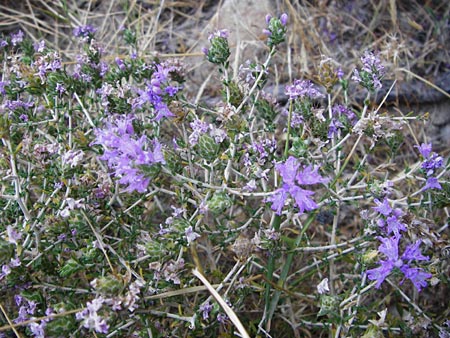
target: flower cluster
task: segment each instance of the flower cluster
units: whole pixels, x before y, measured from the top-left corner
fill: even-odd
[[[394,270],[398,270],[403,274],[405,278],[410,279],[418,291],[427,286],[426,279],[432,278],[432,274],[426,272],[421,268],[412,266],[413,261],[426,261],[430,259],[422,255],[419,249],[422,240],[418,240],[413,244],[408,245],[401,256],[399,256],[399,242],[402,237],[402,232],[407,230],[406,224],[402,222],[401,217],[405,214],[398,208],[393,209],[386,197],[381,201],[374,199],[377,206],[372,208],[379,214],[378,225],[384,232],[387,237],[378,236],[378,238],[382,244],[379,246],[378,251],[385,255],[386,259],[378,261],[379,266],[375,268],[367,270],[367,275],[370,280],[376,280],[376,288],[379,288],[388,275]]]
[[[299,99],[302,100],[306,98],[311,99],[316,99],[324,97],[324,96],[310,80],[304,80],[296,79],[292,85],[286,86],[285,91],[286,95],[290,97],[288,98],[291,100]]]
[[[385,74],[385,68],[382,64],[378,56],[371,52],[366,51],[362,57],[361,56],[361,61],[363,65],[362,69],[360,70],[355,69],[352,78],[355,81],[359,83],[370,91],[374,91],[376,89],[381,89],[382,87],[381,80]]]
[[[266,16],[266,22],[268,27],[262,31],[267,37],[267,45],[271,48],[281,43],[285,40],[286,31],[286,27],[288,19],[288,14],[284,13],[279,17],[281,18],[276,18],[269,15]]]
[[[165,161],[162,151],[162,146],[157,139],[151,141],[144,135],[138,137],[135,133],[132,123],[133,117],[125,115],[115,117],[114,122],[107,122],[105,129],[95,129],[96,140],[92,144],[99,144],[104,148],[104,152],[100,159],[107,161],[109,167],[113,170],[114,176],[119,178],[119,183],[127,185],[126,191],[130,192],[134,191],[145,192],[150,181],[149,172],[154,165],[159,163],[164,165]]]
[[[218,30],[214,32],[209,35],[208,39],[211,45],[210,49],[206,48],[202,48],[202,51],[206,56],[209,62],[220,65],[225,65],[227,62],[230,55],[230,51],[228,41],[228,37],[229,35],[228,30],[224,29],[222,30]]]
[[[328,138],[331,138],[338,133],[338,130],[345,128],[345,124],[349,124],[350,126],[354,126],[358,120],[356,114],[350,109],[342,105],[334,105],[332,108],[332,116],[331,120],[329,124],[328,133]]]
[[[14,323],[18,324],[26,321],[30,320],[28,327],[33,335],[33,337],[40,338],[45,338],[45,328],[47,324],[52,319],[44,319],[40,321],[34,321],[37,310],[37,305],[38,305],[35,301],[27,299],[18,294],[14,295],[14,300],[17,306],[20,306],[18,312],[18,316],[14,319]],[[47,308],[45,312],[45,316],[49,316],[54,313],[52,308]]]
[[[328,180],[320,176],[318,172],[318,167],[314,167],[310,165],[306,166],[300,169],[301,164],[295,157],[291,156],[283,163],[277,163],[276,168],[283,180],[283,185],[271,196],[267,200],[272,203],[271,208],[280,216],[289,194],[294,199],[295,205],[299,210],[300,214],[317,208],[317,204],[309,197],[315,192],[303,189],[299,185],[310,185],[327,182]]]
[[[402,272],[405,278],[410,279],[419,292],[427,285],[426,279],[432,278],[432,274],[426,272],[421,268],[411,266],[413,261],[426,261],[430,259],[422,255],[419,249],[422,240],[418,240],[413,244],[408,245],[401,256],[399,256],[399,249],[398,247],[401,236],[398,234],[387,238],[379,237],[379,239],[382,243],[377,250],[385,255],[386,259],[379,261],[380,266],[376,268],[367,271],[367,275],[370,280],[377,280],[376,288],[379,288],[387,276],[396,268]]]
[[[432,144],[423,143],[419,146],[416,146],[418,149],[424,160],[423,161],[421,167],[427,179],[425,185],[423,189],[424,191],[430,189],[442,189],[442,188],[438,180],[434,175],[437,169],[442,168],[444,164],[443,163],[443,157],[432,151]]]
[[[173,65],[167,62],[166,63],[156,64],[154,65],[155,69],[151,77],[150,81],[147,82],[145,90],[138,90],[139,98],[133,105],[133,109],[142,108],[143,104],[148,103],[153,107],[153,120],[158,121],[164,118],[173,117],[174,115],[168,107],[166,98],[172,98],[183,88],[180,86],[171,85],[172,74],[181,74],[182,70],[180,66]]]
[[[84,26],[79,26],[74,29],[73,31],[73,35],[82,39],[83,40],[87,40],[91,38],[96,31],[97,29],[94,27],[90,25],[82,25]]]
[[[86,328],[91,330],[92,329],[99,333],[108,333],[109,326],[104,318],[97,313],[102,307],[105,301],[103,297],[99,297],[94,299],[86,304],[86,308],[80,312],[76,313],[76,319],[82,321],[82,325]]]

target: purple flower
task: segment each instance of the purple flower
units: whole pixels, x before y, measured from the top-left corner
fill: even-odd
[[[355,113],[350,109],[342,105],[334,105],[332,108],[332,115],[339,118],[341,116],[345,116],[348,121],[353,125],[355,125],[358,119]]]
[[[35,42],[33,45],[33,49],[34,47],[35,52],[40,53],[44,51],[45,45],[45,40],[41,40],[40,42]]]
[[[327,137],[330,139],[333,138],[333,135],[337,134],[338,130],[344,127],[344,125],[337,119],[333,118],[330,123],[329,126]]]
[[[12,33],[11,36],[11,43],[15,46],[21,42],[22,42],[24,37],[24,33],[20,30],[16,33]]]
[[[419,292],[423,289],[422,288],[426,287],[427,285],[426,279],[432,278],[432,274],[423,271],[422,269],[418,268],[412,268],[407,265],[403,265],[400,269],[406,278],[410,279]]]
[[[41,321],[39,324],[36,322],[30,323],[28,326],[33,335],[33,337],[40,338],[45,338],[45,333],[44,329],[47,323],[45,321]]]
[[[420,243],[421,245],[421,240],[417,240],[414,244],[411,244],[407,246],[402,256],[402,259],[409,262],[413,260],[420,261],[428,261],[430,257],[423,256],[420,251],[419,249]]]
[[[297,176],[297,172],[300,166],[300,164],[297,159],[292,156],[291,156],[284,162],[286,163],[280,163],[275,166],[283,180],[284,183],[289,185],[293,185],[295,180]]]
[[[108,333],[109,327],[105,319],[98,315],[97,311],[98,312],[102,306],[105,301],[102,297],[98,297],[100,298],[96,298],[91,302],[87,302],[86,307],[83,311],[76,313],[76,320],[83,320],[82,325],[86,328],[93,329],[97,332],[102,333]]]
[[[299,171],[296,177],[298,183],[300,184],[309,185],[321,183],[325,183],[329,180],[328,179],[321,177],[319,173],[318,172],[319,167],[317,166],[313,166],[309,165],[305,167],[304,166],[303,170]]]
[[[10,81],[0,81],[0,94],[5,95],[6,93],[5,87],[10,85]]]
[[[355,81],[360,83],[369,90],[378,89],[382,88],[381,80],[385,73],[385,69],[380,60],[378,56],[373,53],[366,51],[362,57],[361,56],[361,61],[363,65],[362,69],[359,71],[355,68],[352,78]]]
[[[188,136],[189,144],[193,146],[197,144],[199,139],[202,134],[206,133],[210,129],[210,125],[202,120],[197,119],[190,123],[192,129],[192,133]]]
[[[288,19],[288,15],[285,13],[283,13],[280,17],[281,24],[284,26],[286,26]]]
[[[437,189],[441,190],[442,188],[442,187],[439,182],[437,178],[435,177],[430,177],[428,178],[427,179],[426,184],[423,189],[423,191],[430,189]]]
[[[198,233],[194,232],[194,231],[192,227],[193,226],[189,226],[189,227],[185,229],[185,235],[188,242],[189,243],[193,242],[194,241],[198,238],[201,237]]]
[[[116,64],[121,71],[125,71],[126,69],[126,67],[123,60],[118,57],[116,57],[115,60]]]
[[[7,226],[7,230],[8,242],[17,245],[22,236],[22,233],[17,231],[10,225]]]
[[[182,68],[168,64],[157,64],[155,71],[152,75],[151,79],[147,82],[145,90],[138,91],[139,95],[140,95],[136,103],[133,108],[141,108],[143,104],[148,102],[153,106],[154,112],[153,120],[158,121],[166,117],[173,117],[174,115],[170,110],[165,100],[167,97],[174,97],[182,87],[176,86],[172,86],[170,83],[172,72],[180,72]]]
[[[417,147],[421,155],[426,159],[428,159],[431,153],[432,149],[432,145],[431,143],[425,144],[427,143],[423,143],[419,146],[416,145],[415,147]]]
[[[202,313],[202,316],[203,320],[207,320],[211,311],[213,308],[212,304],[209,301],[204,303],[199,307],[199,309]]]
[[[271,209],[275,211],[277,215],[281,215],[281,213],[288,195],[287,194],[289,190],[287,185],[287,189],[283,189],[283,188],[277,190],[274,195],[267,197],[267,201],[272,203]]]
[[[313,99],[324,97],[324,96],[315,86],[310,80],[298,80],[300,79],[294,81],[294,85],[286,86],[285,90],[286,96],[287,94],[292,101],[298,98],[302,99],[306,98]]]
[[[145,135],[138,138],[135,134],[132,124],[133,117],[124,116],[115,118],[114,123],[108,122],[105,129],[95,129],[96,140],[91,144],[98,144],[103,146],[104,152],[100,159],[107,161],[109,167],[114,170],[114,175],[119,178],[119,183],[127,185],[127,192],[135,191],[142,192],[146,190],[151,179],[145,175],[145,169],[159,163],[165,163],[161,145],[158,140],[149,141]]]
[[[401,232],[399,231],[406,231],[406,225],[398,220],[398,217],[394,215],[387,217],[386,221],[387,225],[387,232],[388,234],[393,233],[396,235],[397,235]]]
[[[391,214],[392,210],[388,201],[386,197],[385,197],[382,203],[377,199],[374,200],[374,201],[377,205],[377,207],[373,207],[374,210],[385,216],[389,216]]]
[[[57,83],[55,88],[61,96],[66,90],[65,87],[60,83]]]
[[[89,25],[83,25],[85,26],[80,26],[76,27],[73,31],[73,35],[76,37],[86,38],[87,37],[94,34],[96,30],[93,26]]]
[[[380,266],[376,268],[368,270],[367,273],[367,277],[371,280],[376,280],[377,282],[375,287],[378,288],[380,287],[382,283],[385,279],[391,272],[394,266],[392,261],[380,261]]]
[[[310,198],[308,197],[314,194],[315,193],[309,190],[305,190],[297,186],[292,186],[290,187],[289,188],[289,192],[294,199],[296,205],[299,209],[299,213],[302,214],[306,211],[308,211],[313,210],[317,208],[317,204]]]
[[[422,164],[421,168],[424,170],[427,176],[430,176],[434,174],[435,170],[441,168],[443,165],[443,157],[438,155],[438,154],[433,152]]]
[[[317,208],[317,204],[309,197],[315,193],[309,190],[302,189],[299,185],[309,185],[326,182],[328,180],[323,178],[318,173],[318,167],[307,166],[300,170],[300,164],[298,160],[291,155],[285,162],[277,164],[275,168],[283,179],[283,184],[281,188],[277,190],[274,194],[267,199],[267,201],[272,203],[271,209],[280,215],[285,204],[288,194],[293,197],[295,204],[298,208],[300,214]]]
[[[402,272],[406,278],[410,279],[418,290],[419,292],[423,287],[427,286],[425,279],[429,279],[432,275],[423,271],[423,269],[409,266],[412,261],[425,261],[430,259],[422,255],[419,249],[421,242],[420,240],[407,246],[402,256],[400,258],[398,246],[400,238],[400,235],[394,235],[396,236],[385,238],[379,236],[379,240],[383,243],[379,246],[378,251],[386,256],[387,260],[382,260],[379,262],[380,266],[376,268],[367,271],[367,275],[370,280],[377,280],[376,288],[379,288],[382,283],[395,267]]]
[[[420,154],[423,156],[424,160],[422,163],[421,167],[426,176],[427,176],[427,180],[425,185],[423,191],[430,189],[442,189],[442,187],[438,181],[436,177],[432,177],[436,170],[444,166],[444,161],[443,157],[432,151],[432,143],[427,144],[423,143],[419,146],[415,146],[419,149]]]
[[[221,29],[223,30],[218,30],[212,33],[208,36],[208,40],[210,41],[215,38],[220,38],[227,39],[229,37],[229,33],[227,29]]]

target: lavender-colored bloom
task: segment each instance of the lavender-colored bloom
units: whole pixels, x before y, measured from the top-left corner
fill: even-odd
[[[392,210],[387,199],[388,198],[384,198],[383,202],[381,202],[377,199],[374,199],[374,202],[378,205],[375,207],[373,207],[374,210],[385,216],[389,216],[391,214]]]
[[[288,15],[285,13],[283,13],[280,17],[280,21],[283,26],[286,26],[288,19]]]
[[[379,262],[380,266],[376,268],[367,271],[367,275],[370,280],[377,280],[376,287],[378,289],[386,277],[390,274],[393,269],[397,268],[403,273],[406,278],[410,279],[418,290],[419,292],[423,287],[427,286],[425,279],[431,278],[431,274],[424,272],[421,268],[411,267],[410,265],[413,260],[418,261],[424,261],[430,259],[427,257],[422,255],[419,248],[421,241],[419,240],[415,243],[407,246],[403,254],[399,258],[398,246],[400,235],[386,238],[379,237],[379,240],[383,243],[379,246],[378,250],[386,256],[388,260],[382,260]]]
[[[429,257],[423,255],[420,251],[419,247],[422,241],[419,239],[413,244],[408,245],[405,250],[402,256],[402,259],[409,262],[413,260],[420,261],[428,261]]]
[[[218,30],[212,33],[208,36],[208,40],[210,41],[215,38],[220,38],[227,39],[229,37],[229,33],[227,29],[221,29],[223,30]]]
[[[44,51],[45,45],[45,40],[41,40],[40,42],[35,42],[33,45],[33,49],[34,47],[35,52],[40,53]]]
[[[115,124],[108,122],[105,129],[95,129],[96,140],[92,144],[98,144],[103,146],[104,152],[100,159],[107,161],[110,168],[114,170],[114,175],[119,178],[119,183],[127,185],[127,192],[135,191],[142,192],[146,190],[150,180],[142,171],[142,167],[150,166],[159,163],[165,163],[161,145],[158,140],[150,141],[144,135],[137,139],[132,124],[133,117],[126,116],[115,119]]]
[[[297,181],[299,184],[310,185],[321,183],[325,183],[329,180],[328,179],[321,177],[319,173],[318,172],[319,168],[320,167],[316,166],[309,165],[305,167],[302,170],[298,172],[296,177]]]
[[[220,323],[225,324],[227,322],[228,318],[228,316],[227,315],[223,313],[219,313],[217,316],[217,321]]]
[[[435,170],[441,168],[443,165],[443,157],[438,155],[438,154],[433,152],[422,164],[421,167],[426,173],[427,176],[430,176],[434,174]]]
[[[394,265],[392,261],[380,261],[380,266],[376,268],[368,270],[367,271],[367,277],[371,280],[376,280],[377,282],[375,286],[377,288],[379,288],[385,279],[391,272],[393,268]]]
[[[8,242],[9,242],[16,245],[18,244],[17,242],[21,239],[22,235],[23,234],[17,231],[10,225],[7,226],[7,230]]]
[[[297,186],[292,186],[290,187],[289,188],[289,192],[294,199],[296,205],[299,209],[299,213],[302,214],[306,211],[310,211],[313,210],[317,208],[317,204],[310,198],[308,197],[314,194],[315,193],[309,190],[305,190]]]
[[[443,189],[439,182],[437,178],[432,176],[436,170],[444,166],[444,161],[443,157],[432,151],[432,144],[430,143],[427,144],[423,143],[419,146],[416,146],[424,159],[422,163],[421,167],[427,177],[426,185],[423,187],[423,191],[430,189]]]
[[[334,118],[333,118],[330,123],[327,135],[327,138],[331,139],[333,136],[337,134],[339,129],[343,128],[344,126],[340,121]]]
[[[57,92],[58,90],[59,95],[62,95],[66,90],[66,89],[61,83],[57,83],[55,88],[56,90]]]
[[[38,324],[37,322],[33,322],[28,325],[28,327],[34,336],[36,338],[45,338],[45,331],[44,329],[46,325],[46,321],[42,321]]]
[[[352,110],[348,108],[343,105],[341,105],[337,104],[339,105],[334,105],[332,108],[332,115],[336,117],[345,116],[349,122],[353,125],[355,125],[358,119],[356,115]]]
[[[5,95],[6,93],[5,87],[9,85],[10,85],[10,81],[0,81],[0,94]]]
[[[437,189],[441,190],[442,188],[442,187],[439,182],[437,178],[435,177],[430,177],[428,178],[427,179],[426,184],[423,189],[423,191],[430,189]]]
[[[83,25],[85,26],[80,26],[75,28],[73,31],[73,35],[76,37],[80,37],[85,38],[95,33],[97,29],[90,25]]]
[[[127,70],[126,69],[126,67],[123,60],[118,57],[116,57],[115,60],[116,64],[121,71]]]
[[[400,236],[395,236],[393,237],[384,238],[382,237],[377,238],[383,243],[378,247],[379,252],[383,253],[388,259],[390,261],[397,263],[398,259],[398,245],[400,238]]]
[[[104,303],[106,301],[102,297],[96,298],[91,302],[87,302],[86,307],[83,311],[76,313],[76,320],[83,320],[82,325],[86,328],[93,329],[97,332],[102,333],[108,333],[109,327],[105,319],[98,315],[97,311],[98,312]]]
[[[284,183],[290,185],[294,184],[295,180],[297,177],[297,172],[300,166],[299,162],[295,157],[291,156],[283,163],[278,163],[275,167],[278,171],[283,180]]]
[[[303,170],[299,170],[300,164],[298,160],[291,155],[284,163],[280,163],[276,165],[276,168],[283,180],[283,184],[281,188],[276,191],[274,195],[271,196],[266,200],[273,203],[271,207],[277,214],[280,214],[288,196],[288,193],[294,198],[295,204],[299,209],[300,214],[317,208],[317,204],[309,197],[315,193],[301,188],[298,184],[309,185],[326,182],[326,179],[322,178],[318,173],[318,167],[306,166]]]
[[[281,213],[288,195],[287,196],[288,189],[284,189],[283,188],[279,189],[272,195],[267,198],[267,201],[272,203],[271,208],[273,210],[274,210],[276,214],[281,215]]]
[[[301,112],[294,111],[292,114],[291,121],[291,126],[292,128],[296,128],[296,127],[304,124],[304,120],[303,116]]]
[[[11,43],[15,46],[21,42],[23,41],[24,35],[23,31],[20,30],[16,33],[12,33],[11,36]]]
[[[310,80],[300,80],[298,79],[294,81],[293,85],[286,86],[285,90],[286,96],[287,94],[292,101],[298,98],[302,99],[306,98],[313,99],[324,97],[324,96],[315,86]]]
[[[205,47],[202,47],[201,50],[202,52],[206,57],[209,53],[209,49]]]
[[[423,143],[419,146],[416,145],[415,147],[417,147],[421,155],[426,159],[428,159],[431,153],[432,149],[432,143],[425,144],[427,143]]]
[[[426,278],[427,279],[432,278],[432,274],[428,273],[424,271],[420,268],[415,268],[407,266],[409,265],[405,265],[400,268],[400,269],[405,276],[406,278],[410,279],[419,292],[425,287],[427,286]]]
[[[17,306],[20,306],[23,300],[23,297],[21,295],[17,294],[14,297],[15,302]]]
[[[191,129],[192,127],[192,132],[189,136],[189,144],[193,146],[197,144],[200,136],[205,133],[209,131],[210,125],[202,120],[197,119],[190,123]]]
[[[164,96],[165,94],[171,97],[178,93],[181,87],[170,85],[170,73],[180,71],[180,67],[164,64],[159,64],[155,66],[157,70],[152,74],[152,78],[146,83],[146,90],[137,91],[140,96],[136,104],[134,104],[133,109],[139,108],[147,102],[153,106],[155,113],[154,120],[158,121],[166,117],[173,117],[174,115],[170,110],[164,100]]]
[[[399,231],[406,231],[406,226],[404,223],[400,222],[397,216],[393,215],[388,217],[387,217],[386,221],[387,225],[387,232],[388,234],[393,233],[396,235],[397,235],[401,232]]]
[[[207,320],[212,309],[213,309],[213,306],[209,301],[204,303],[199,307],[199,309],[202,313],[202,316],[203,320]]]
[[[194,231],[192,227],[193,226],[189,226],[189,227],[185,229],[185,235],[188,242],[189,243],[193,242],[194,241],[198,238],[201,237],[198,233],[194,232]]]
[[[361,61],[363,65],[362,69],[359,71],[355,68],[352,78],[355,81],[360,83],[364,86],[370,90],[374,89],[378,89],[382,88],[381,80],[385,73],[385,69],[380,60],[378,56],[373,53],[366,51],[362,57],[361,56]]]

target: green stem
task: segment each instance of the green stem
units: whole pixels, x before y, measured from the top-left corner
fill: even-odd
[[[293,102],[294,101],[290,100],[288,116],[287,126],[287,130],[285,146],[283,157],[283,160],[286,160],[287,158],[289,148],[289,144],[291,129],[291,123],[293,106]]]
[[[269,258],[267,266],[267,272],[266,277],[268,282],[266,282],[265,287],[265,314],[264,321],[266,325],[268,325],[273,314],[273,312],[269,315],[272,304],[271,301],[271,292],[272,288],[270,283],[273,278],[273,273],[275,269],[276,253],[274,248],[273,254]],[[287,124],[287,131],[285,147],[282,159],[286,160],[288,153],[289,147],[289,143],[291,128],[291,121],[293,105],[292,100],[290,100],[290,104]],[[273,229],[278,232],[280,228],[281,220],[281,215],[275,215],[272,224]]]
[[[270,327],[270,322],[273,315],[278,304],[279,299],[281,294],[280,290],[284,288],[284,285],[291,267],[294,257],[297,253],[292,249],[287,256],[286,261],[281,272],[280,277],[278,283],[279,289],[275,290],[270,303],[270,305],[267,309],[267,304],[266,302],[265,320],[266,328]],[[299,246],[304,234],[311,224],[315,217],[315,211],[309,215],[309,216],[300,233],[297,237],[294,243],[294,248]]]

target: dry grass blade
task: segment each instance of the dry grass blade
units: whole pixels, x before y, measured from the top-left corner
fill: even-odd
[[[250,337],[246,330],[239,319],[236,314],[225,301],[204,276],[195,268],[192,272],[207,288],[208,290],[225,312],[240,333],[242,337],[246,338],[250,338]]]

